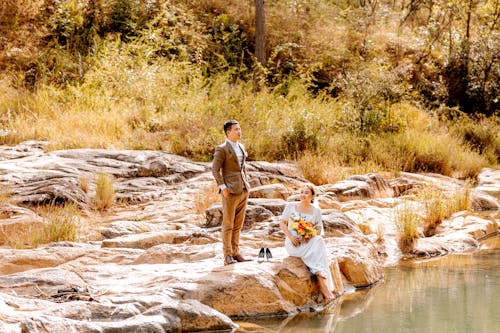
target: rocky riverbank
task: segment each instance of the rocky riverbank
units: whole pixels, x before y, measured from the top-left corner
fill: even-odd
[[[213,183],[209,165],[159,151],[123,151],[84,149],[45,152],[46,142],[26,142],[14,147],[0,147],[0,187],[9,194],[0,203],[0,276],[0,332],[154,332],[224,330],[235,329],[235,318],[265,315],[289,315],[300,311],[323,310],[324,305],[311,275],[300,260],[288,257],[283,247],[283,235],[279,228],[279,217],[287,200],[295,200],[298,188],[306,181],[292,163],[249,162],[249,172],[253,187],[242,238],[242,253],[254,261],[223,266],[220,237],[221,208],[218,202],[200,210],[207,201],[211,202],[210,189]],[[429,184],[446,192],[458,191],[466,185],[463,181],[439,175],[401,173],[398,177],[389,179],[377,174],[358,175],[339,182],[318,187],[318,203],[322,207],[326,243],[329,251],[337,296],[349,287],[366,287],[383,280],[383,266],[394,264],[403,256],[396,244],[396,210],[412,196],[412,190]],[[413,254],[431,256],[467,250],[478,246],[478,240],[498,231],[498,220],[492,215],[474,213],[498,209],[500,205],[495,197],[500,193],[500,171],[487,169],[480,174],[478,186],[470,192],[473,210],[456,213],[442,223],[433,237],[420,237]],[[81,240],[77,242],[57,242],[30,249],[16,249],[6,246],[10,239],[22,226],[47,223],[33,207],[42,203],[75,203],[83,213],[79,223]],[[113,176],[117,204],[102,214],[92,209],[96,177],[101,171]],[[271,248],[274,258],[262,262],[257,260],[257,253],[262,246]],[[82,179],[88,180],[88,188],[82,186]],[[414,201],[417,210],[423,203]]]

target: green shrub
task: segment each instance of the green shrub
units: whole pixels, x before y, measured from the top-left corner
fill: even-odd
[[[284,156],[289,157],[293,157],[300,153],[308,150],[313,151],[317,149],[318,145],[318,141],[316,133],[308,131],[305,124],[305,120],[299,119],[294,125],[292,130],[286,133],[283,138],[283,152]]]
[[[479,115],[474,117],[471,117],[464,114],[459,114],[456,120],[449,122],[453,132],[461,140],[474,151],[488,159],[489,163],[496,163],[500,162],[500,120],[496,117],[487,118]]]

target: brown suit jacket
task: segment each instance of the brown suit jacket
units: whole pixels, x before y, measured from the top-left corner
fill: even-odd
[[[212,164],[212,173],[218,185],[225,184],[231,194],[240,194],[244,189],[249,190],[250,188],[246,172],[245,162],[248,155],[242,144],[238,143],[243,153],[243,159],[242,166],[240,167],[236,153],[227,141],[226,142],[216,147]]]

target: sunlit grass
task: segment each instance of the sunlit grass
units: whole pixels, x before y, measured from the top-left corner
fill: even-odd
[[[378,224],[376,232],[376,237],[377,235],[375,242],[379,244],[380,244],[384,243],[385,239],[384,238],[384,228],[382,224]]]
[[[448,200],[448,207],[450,214],[461,211],[470,211],[472,208],[472,204],[470,194],[471,196],[471,186],[468,182],[463,188],[452,192],[452,193]]]
[[[49,140],[51,149],[92,148],[162,150],[204,161],[211,160],[214,147],[225,139],[222,129],[223,121],[233,118],[239,120],[243,130],[243,140],[252,160],[298,160],[307,179],[317,184],[336,181],[353,173],[393,171],[434,172],[461,178],[472,178],[493,159],[485,158],[454,135],[446,130],[438,118],[416,103],[402,101],[390,103],[380,97],[378,92],[385,89],[400,89],[399,83],[392,78],[384,78],[387,68],[378,64],[365,64],[351,82],[345,82],[344,95],[334,98],[325,93],[312,96],[306,78],[287,79],[286,88],[264,89],[255,95],[251,81],[238,80],[226,73],[214,74],[207,78],[200,67],[193,63],[175,61],[155,56],[156,46],[143,38],[126,44],[115,38],[102,39],[96,48],[90,69],[84,73],[81,82],[60,86],[40,83],[35,91],[25,90],[6,78],[0,80],[0,124],[7,134],[0,136],[0,144],[15,144],[29,139]],[[360,94],[371,107],[360,113]],[[331,32],[332,36],[345,33],[339,28]],[[245,5],[231,2],[231,8],[240,8]],[[497,128],[491,122],[488,134]],[[332,56],[332,62],[344,60]],[[217,6],[214,2],[203,6]],[[229,3],[221,0],[218,5]],[[279,22],[287,17],[276,18]]]
[[[426,237],[433,236],[436,232],[436,228],[446,219],[456,212],[471,209],[470,194],[469,186],[465,186],[465,188],[446,193],[441,190],[430,187],[426,187],[419,191],[416,196],[417,200],[423,203],[424,210],[423,227],[423,232]]]
[[[90,180],[88,176],[83,174],[81,174],[78,176],[78,180],[79,186],[84,193],[88,193],[89,192]]]
[[[43,226],[38,223],[29,222],[31,223],[21,223],[13,225],[5,225],[0,228],[0,245],[9,247],[14,248],[32,248],[36,246],[36,240],[39,236],[43,230]]]
[[[46,243],[64,241],[78,241],[78,230],[80,222],[80,215],[81,215],[77,206],[73,204],[66,204],[62,207],[54,206],[48,206],[46,212],[41,215],[46,221],[42,229],[40,234],[35,236],[34,243],[35,246]]]
[[[10,202],[11,196],[11,191],[8,187],[1,185],[0,186],[0,206]]]
[[[412,207],[407,201],[397,208],[396,215],[396,224],[398,231],[397,240],[398,246],[403,253],[407,254],[411,253],[414,249],[419,237],[418,232],[418,228],[420,219],[421,219],[419,215],[414,212]]]
[[[340,163],[336,163],[332,158],[327,155],[320,152],[314,153],[310,151],[306,151],[298,158],[298,165],[306,179],[316,185],[321,185],[330,183],[334,183],[339,180],[346,178],[347,174],[342,169]]]
[[[33,221],[17,223],[10,225],[7,224],[0,228],[0,245],[16,248],[31,248],[52,242],[69,241],[80,241],[79,233],[82,226],[81,213],[78,207],[73,204],[57,205],[51,204],[44,206],[38,206],[33,208],[36,213],[42,218],[38,221]]]
[[[95,196],[94,205],[97,210],[102,211],[109,209],[113,205],[115,193],[114,189],[112,176],[109,175],[103,172],[100,172],[97,177],[96,184],[96,191]]]

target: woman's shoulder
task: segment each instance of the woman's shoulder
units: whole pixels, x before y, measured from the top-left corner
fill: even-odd
[[[286,215],[292,213],[294,211],[294,207],[293,202],[287,202],[285,205],[284,209],[282,213],[284,215]]]
[[[296,201],[290,201],[286,203],[286,206],[293,207],[294,207],[300,202]]]
[[[286,209],[291,210],[295,210],[295,209],[297,206],[299,202],[293,201],[292,202],[288,202],[286,205]]]

